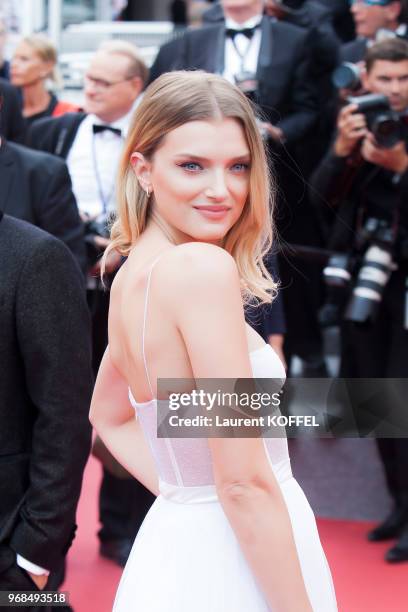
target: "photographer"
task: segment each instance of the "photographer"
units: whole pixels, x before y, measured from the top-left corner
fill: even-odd
[[[408,376],[408,322],[407,317],[408,257],[408,156],[406,148],[406,112],[408,108],[408,41],[396,38],[374,44],[366,53],[366,72],[363,76],[363,86],[368,93],[385,95],[390,107],[387,112],[377,101],[377,110],[372,106],[373,98],[356,98],[339,112],[337,124],[337,134],[332,147],[312,177],[312,198],[331,223],[328,242],[329,249],[349,254],[348,264],[336,267],[329,264],[332,276],[342,281],[345,287],[347,277],[353,276],[352,261],[357,261],[354,289],[348,288],[341,324],[341,378],[404,378]],[[391,562],[408,560],[408,439],[378,439],[378,448],[384,465],[388,488],[394,502],[393,510],[386,520],[368,535],[370,541],[380,541],[400,536],[398,543],[387,552],[386,559]]]

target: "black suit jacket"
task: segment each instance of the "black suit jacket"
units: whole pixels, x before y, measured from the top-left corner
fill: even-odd
[[[56,118],[50,117],[38,120],[31,125],[28,129],[26,137],[26,145],[31,148],[50,153],[66,159],[76,136],[79,127],[81,123],[86,117],[86,113],[68,113]]]
[[[3,79],[0,79],[0,136],[12,141],[22,143],[25,137],[26,125],[25,121],[22,115],[21,100],[17,88],[13,87],[9,82]]]
[[[10,77],[10,63],[8,60],[4,60],[2,65],[0,67],[0,78],[8,80]]]
[[[261,25],[262,36],[257,71],[257,78],[259,85],[259,103],[268,120],[282,129],[289,144],[299,141],[313,126],[317,116],[315,88],[309,77],[310,64],[309,59],[308,32],[289,24],[274,21],[264,16]],[[154,77],[173,69],[202,70],[212,73],[222,73],[224,68],[225,28],[223,22],[189,31],[180,39],[166,44],[160,51],[151,72]]]
[[[34,151],[20,145],[4,142],[0,147],[0,210],[10,215],[31,223],[61,239],[71,250],[84,274],[86,273],[86,257],[83,224],[80,218],[66,164],[54,156]]]
[[[82,283],[73,256],[62,242],[30,224],[5,215],[0,222],[0,260],[1,272],[0,295],[0,359],[1,363],[0,396],[0,575],[15,562],[15,552],[35,563],[52,571],[60,566],[73,538],[75,530],[75,515],[85,463],[89,453],[91,434],[88,413],[92,390],[92,383],[89,315]]]

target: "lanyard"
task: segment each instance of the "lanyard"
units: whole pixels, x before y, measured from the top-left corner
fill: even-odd
[[[92,132],[92,155],[93,169],[97,187],[99,199],[103,209],[103,214],[106,216],[108,210],[108,206],[111,199],[113,195],[115,187],[115,176],[110,189],[106,195],[103,188],[100,172],[98,165],[96,151],[95,142],[95,138],[96,134]]]
[[[255,35],[255,31],[253,35],[248,41],[245,52],[243,53],[240,51],[236,43],[235,38],[231,38],[231,41],[237,54],[239,57],[241,62],[241,66],[240,68],[241,72],[245,70],[244,69],[245,62],[250,51],[252,46]]]

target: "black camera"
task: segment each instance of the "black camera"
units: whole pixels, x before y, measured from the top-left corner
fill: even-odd
[[[363,96],[353,97],[349,97],[346,101],[350,104],[354,104],[358,107],[355,112],[364,114],[366,119],[368,130],[372,132],[379,146],[385,148],[391,148],[401,141],[406,140],[407,130],[404,118],[398,113],[392,110],[387,97],[379,94],[368,94]]]
[[[323,327],[329,327],[338,325],[344,307],[348,296],[352,278],[352,271],[354,267],[354,262],[352,258],[349,254],[335,254],[330,257],[326,266],[323,271],[324,280],[327,288],[325,304],[319,309],[318,318],[319,324]]]
[[[255,74],[251,72],[243,70],[234,76],[235,82],[237,86],[245,95],[250,101],[256,105],[260,104],[259,103],[259,95],[258,86],[259,84]],[[268,131],[262,126],[263,120],[260,116],[257,119],[258,128],[262,138],[266,142],[268,141],[269,137]]]
[[[105,249],[97,244],[94,237],[110,238],[111,215],[103,213],[103,214],[95,218],[90,218],[86,220],[84,224],[85,228],[85,239],[87,254],[88,266],[92,267],[95,265]]]
[[[256,103],[258,102],[258,82],[255,73],[250,72],[244,70],[234,75],[235,83],[240,90],[252,101]]]
[[[327,289],[327,297],[324,305],[319,312],[319,322],[324,328],[339,324],[343,312],[346,320],[358,323],[365,323],[374,321],[381,301],[383,293],[392,272],[395,267],[393,256],[395,245],[395,231],[386,220],[370,217],[366,221],[357,238],[356,254],[335,254],[329,260],[324,272],[324,278]],[[355,281],[350,295],[353,277]]]

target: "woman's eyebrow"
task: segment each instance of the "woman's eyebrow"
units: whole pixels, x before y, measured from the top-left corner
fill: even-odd
[[[192,160],[201,161],[210,161],[210,159],[205,157],[196,155],[186,152],[184,153],[179,153],[174,156],[177,158],[187,158]],[[229,157],[229,161],[249,161],[251,157],[249,153],[244,153],[244,154],[230,158]]]

